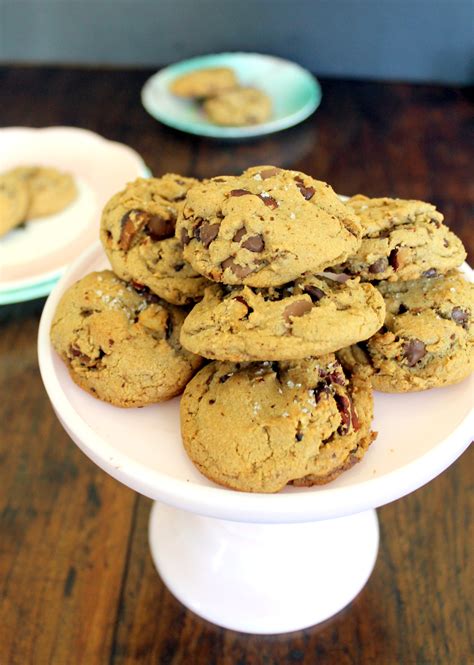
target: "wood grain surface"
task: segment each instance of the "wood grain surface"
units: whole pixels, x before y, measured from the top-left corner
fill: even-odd
[[[83,455],[64,432],[52,411],[38,372],[36,335],[44,299],[0,308],[0,665],[130,665],[134,664],[239,665],[321,664],[326,665],[466,665],[474,663],[472,634],[473,598],[472,448],[436,480],[407,497],[380,509],[381,545],[376,567],[366,587],[347,609],[320,626],[283,636],[252,636],[221,629],[201,620],[183,607],[162,584],[152,564],[147,541],[147,521],[151,503],[107,476]],[[323,103],[314,116],[296,128],[255,141],[231,144],[191,137],[163,127],[146,114],[140,103],[140,88],[152,71],[5,67],[0,68],[0,126],[29,126],[72,125],[88,128],[110,139],[127,143],[140,153],[155,175],[170,171],[200,177],[236,172],[253,164],[273,164],[299,169],[331,183],[337,192],[427,199],[437,204],[474,258],[472,151],[469,130],[474,108],[467,89],[322,79]]]

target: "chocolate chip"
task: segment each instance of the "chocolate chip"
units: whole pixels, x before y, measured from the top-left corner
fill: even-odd
[[[304,182],[301,177],[297,176],[294,179],[300,192],[306,200],[310,200],[314,195],[315,191],[314,187],[306,187]]]
[[[266,169],[260,172],[259,174],[263,180],[272,177],[276,175],[282,170],[276,167],[272,168]]]
[[[264,250],[265,244],[264,240],[262,235],[258,234],[257,235],[249,237],[246,241],[241,244],[241,247],[246,249],[252,252],[260,252]]]
[[[204,222],[196,231],[196,238],[201,241],[204,247],[208,248],[215,239],[219,233],[220,225],[218,224],[209,224],[208,222]]]
[[[300,192],[306,200],[310,200],[314,195],[316,190],[312,187],[299,187]]]
[[[80,357],[84,355],[78,348],[73,345],[70,345],[69,350],[70,354],[74,357]]]
[[[277,201],[272,197],[270,195],[261,193],[257,195],[264,203],[266,206],[272,208],[270,209],[275,209],[279,207]]]
[[[455,323],[467,328],[467,323],[469,319],[468,312],[464,310],[459,307],[454,307],[451,313],[451,317]]]
[[[448,240],[447,239],[443,239],[444,248],[445,246],[446,248],[449,247],[450,244]]]
[[[134,289],[141,294],[145,292],[148,289],[144,285],[138,282],[132,280],[131,284]]]
[[[315,286],[311,285],[308,285],[304,287],[304,292],[310,296],[313,302],[317,302],[322,298],[326,295],[325,294],[323,290]]]
[[[95,360],[91,358],[87,355],[81,352],[81,350],[73,345],[70,345],[69,349],[69,353],[72,357],[77,359],[81,364],[89,367],[93,367],[97,362],[99,360],[105,355],[101,349],[99,352],[99,357]]]
[[[295,435],[295,437],[296,441],[300,442],[302,440],[304,436],[302,432],[301,431],[297,431]]]
[[[234,197],[238,197],[246,195],[250,195],[253,194],[249,191],[244,189],[234,189],[229,192],[229,196]]]
[[[152,293],[148,287],[144,285],[134,281],[131,282],[134,289],[149,303],[156,303],[161,302],[159,298],[156,294]]]
[[[239,302],[246,307],[246,311],[240,316],[239,317],[240,320],[247,319],[250,314],[254,311],[252,307],[248,304],[244,298],[244,297],[238,295],[232,298],[235,300]]]
[[[399,257],[399,254],[398,249],[394,249],[390,252],[389,259],[389,263],[392,268],[396,271],[397,271],[401,264]]]
[[[239,279],[244,278],[248,275],[253,272],[253,268],[242,266],[236,263],[230,256],[229,258],[222,262],[221,266],[223,270],[230,269],[233,274]]]
[[[403,353],[407,361],[409,367],[415,366],[419,360],[420,360],[424,357],[426,353],[426,349],[425,345],[421,340],[417,339],[413,339],[403,344]]]
[[[311,310],[313,306],[312,303],[305,300],[297,301],[290,304],[284,309],[283,314],[284,319],[287,323],[291,323],[290,317],[298,317],[302,316],[306,313]]]
[[[382,273],[387,269],[388,265],[388,261],[386,258],[382,257],[369,266],[368,271],[373,274],[378,273]]]
[[[233,374],[233,372],[226,374],[219,377],[219,382],[221,383],[225,383]]]
[[[121,222],[121,232],[119,242],[120,249],[127,251],[130,247],[134,237],[141,227],[147,222],[149,217],[148,214],[141,210],[137,209],[132,209],[123,215]]]
[[[247,232],[245,227],[243,226],[237,231],[232,239],[232,241],[236,242],[240,242],[240,241]]]
[[[146,226],[149,235],[153,240],[158,241],[175,236],[174,235],[176,219],[173,215],[167,218],[160,215],[152,215],[147,222]]]
[[[407,312],[408,310],[408,309],[402,302],[399,306],[397,314],[402,314]]]
[[[183,269],[185,265],[183,262],[179,262],[173,266],[173,269],[176,271],[174,272],[179,272]]]
[[[430,268],[422,273],[422,277],[427,278],[432,278],[436,276],[437,276],[437,270],[434,268]]]
[[[181,239],[181,244],[183,247],[187,245],[190,241],[191,239],[188,234],[186,229],[182,228],[184,229],[181,229],[181,236],[180,241]]]

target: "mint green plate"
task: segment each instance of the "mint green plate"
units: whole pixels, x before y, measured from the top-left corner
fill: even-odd
[[[28,301],[47,296],[52,290],[59,279],[60,275],[50,280],[38,283],[24,288],[16,289],[4,292],[0,292],[0,306],[10,304]]]
[[[154,118],[169,126],[189,133],[218,138],[236,139],[256,136],[276,132],[298,124],[312,114],[319,105],[321,98],[321,90],[318,81],[306,70],[295,63],[273,56],[250,53],[223,53],[196,57],[170,66],[153,75],[144,85],[141,95],[143,106]],[[226,127],[215,125],[208,120],[197,103],[175,97],[169,90],[170,83],[177,77],[191,71],[205,68],[230,66],[236,73],[241,84],[257,87],[269,95],[273,105],[273,113],[270,121],[260,124],[242,127]]]

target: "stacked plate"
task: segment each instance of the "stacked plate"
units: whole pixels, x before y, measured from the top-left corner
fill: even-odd
[[[138,177],[148,177],[150,173],[142,159],[137,153],[126,145],[111,141],[87,130],[70,127],[55,127],[39,129],[12,127],[0,129],[0,173],[21,165],[46,166],[71,173],[75,179],[78,195],[75,201],[59,213],[42,218],[29,221],[0,238],[0,305],[25,301],[44,296],[49,293],[70,262],[96,241],[99,231],[100,213],[107,200],[128,182]]]

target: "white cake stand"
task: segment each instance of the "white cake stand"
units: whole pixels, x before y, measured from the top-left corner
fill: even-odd
[[[397,499],[422,486],[447,468],[468,446],[474,430],[474,376],[455,386],[405,395],[375,394],[375,428],[380,434],[362,462],[327,486],[311,488],[288,488],[275,495],[242,493],[222,488],[205,479],[188,460],[181,443],[178,399],[140,409],[121,409],[100,402],[76,386],[49,342],[49,328],[58,300],[67,287],[88,272],[107,267],[107,261],[98,244],[77,260],[52,292],[44,308],[39,331],[39,361],[43,381],[58,418],[75,443],[102,469],[129,487],[156,501],[151,512],[149,535],[151,550],[157,569],[172,593],[193,612],[220,626],[251,633],[279,633],[304,628],[327,619],[348,604],[364,586],[374,566],[378,548],[378,526],[375,508]]]

